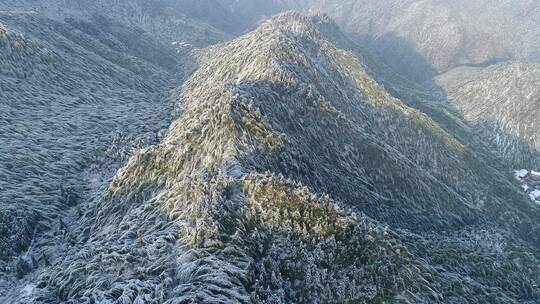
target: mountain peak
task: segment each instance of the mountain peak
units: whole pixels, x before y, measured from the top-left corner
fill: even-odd
[[[308,15],[295,11],[288,11],[281,13],[274,16],[269,19],[260,25],[263,26],[270,24],[274,26],[281,26],[285,29],[289,31],[303,31],[301,30],[308,31],[317,26],[337,26],[333,20],[329,16],[325,14],[316,14]]]
[[[294,34],[312,39],[319,39],[322,37],[337,44],[338,40],[342,43],[349,40],[342,32],[332,18],[325,14],[315,14],[307,15],[294,11],[288,11],[277,15],[262,23],[257,31],[269,31],[276,30]]]

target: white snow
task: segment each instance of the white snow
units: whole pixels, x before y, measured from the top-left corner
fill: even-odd
[[[537,189],[533,191],[529,194],[532,199],[537,200],[539,197],[540,199],[540,190]]]
[[[524,191],[528,191],[530,187],[526,184],[524,184],[520,186],[522,187]]]
[[[184,47],[191,47],[192,45],[188,43],[184,42],[181,42],[175,41],[171,43],[173,46]]]
[[[35,286],[30,284],[28,285],[27,285],[23,288],[23,292],[25,296],[30,296],[33,292],[35,288]]]
[[[540,178],[540,172],[534,171],[532,171],[530,172],[532,176]]]
[[[193,48],[192,47],[192,45],[188,43],[184,42],[181,42],[175,41],[171,43],[171,44],[176,47],[176,53],[178,54],[183,52],[187,49]]]
[[[526,177],[528,173],[528,170],[524,169],[519,170],[514,171],[515,173],[515,177],[519,179]]]

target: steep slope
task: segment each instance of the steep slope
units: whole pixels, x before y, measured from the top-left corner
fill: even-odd
[[[116,1],[100,0],[87,1],[83,0],[49,0],[41,1],[19,0],[5,0],[0,3],[0,10],[13,11],[31,11],[62,21],[67,18],[74,18],[78,20],[105,17],[130,27],[137,27],[161,42],[167,44],[174,42],[181,42],[200,47],[230,39],[230,35],[209,25],[204,21],[196,20],[197,14],[192,17],[188,14],[196,12],[202,3],[184,1],[168,0],[137,0],[133,1],[123,0]]]
[[[540,65],[529,62],[507,62],[484,68],[465,67],[453,70],[437,77],[435,81],[438,86],[442,88],[449,101],[478,131],[494,150],[507,159],[517,168],[529,168],[536,169],[540,168],[540,126],[537,121],[540,116]]]
[[[74,245],[66,250],[63,260],[41,270],[27,293],[18,295],[14,302],[54,303],[64,301],[75,303],[309,303],[348,302],[483,303],[497,299],[504,303],[533,303],[539,299],[538,254],[540,209],[526,198],[509,180],[479,158],[474,147],[467,146],[425,114],[393,97],[373,79],[352,45],[327,17],[306,17],[291,13],[273,18],[253,32],[200,53],[199,67],[185,84],[178,104],[182,109],[160,144],[138,151],[116,175],[106,191],[84,208]]]
[[[106,18],[100,18],[92,21],[70,20],[63,22],[54,21],[32,13],[1,12],[0,18],[0,198],[0,299],[9,291],[16,277],[21,278],[35,267],[54,261],[72,237],[65,232],[77,216],[78,205],[88,200],[88,194],[106,183],[135,148],[156,142],[158,132],[169,125],[172,107],[168,99],[168,90],[179,81],[176,75],[176,65],[180,59],[173,48],[153,40],[151,36]]]

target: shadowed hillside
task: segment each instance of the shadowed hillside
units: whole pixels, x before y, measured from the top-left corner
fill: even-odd
[[[508,62],[485,68],[466,67],[454,70],[436,78],[436,83],[440,85],[446,93],[451,104],[455,106],[471,124],[475,126],[483,138],[501,155],[512,163],[515,168],[540,168],[540,129],[538,125],[540,114],[540,66],[534,63],[526,62]]]

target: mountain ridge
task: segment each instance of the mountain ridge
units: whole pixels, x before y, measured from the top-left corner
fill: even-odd
[[[530,219],[540,211],[504,177],[477,158],[474,146],[467,146],[425,114],[406,105],[373,80],[354,50],[340,48],[336,25],[326,17],[306,17],[296,13],[284,13],[262,24],[258,29],[233,41],[198,52],[199,64],[189,80],[183,84],[177,114],[160,144],[137,151],[114,177],[108,188],[84,208],[75,243],[64,260],[39,273],[33,300],[87,302],[95,301],[184,303],[195,302],[237,303],[383,301],[428,303],[450,301],[489,301],[496,297],[508,303],[533,303],[539,296],[535,273],[506,270],[534,266],[539,252],[532,250],[538,239],[524,239],[540,229]],[[470,238],[488,236],[493,242],[471,244]],[[493,180],[484,181],[481,174],[492,174]],[[510,195],[515,206],[505,204]]]
[[[0,164],[0,234],[0,302],[17,303],[436,303],[537,303],[540,299],[540,207],[524,187],[540,187],[531,171],[511,172],[521,167],[535,170],[535,111],[537,68],[533,63],[506,62],[490,65],[499,59],[530,57],[535,51],[535,7],[522,0],[511,8],[508,0],[483,9],[484,1],[443,3],[439,1],[291,1],[185,0],[87,1],[75,0],[21,1],[5,0],[0,5],[0,113]],[[287,9],[327,12],[307,16],[294,11],[269,16]],[[509,30],[515,30],[515,36],[496,39]],[[519,11],[521,19],[505,18]]]

